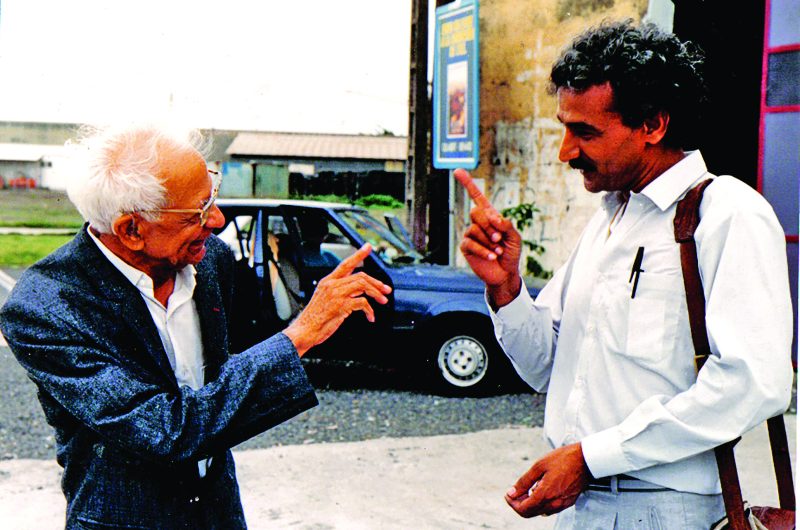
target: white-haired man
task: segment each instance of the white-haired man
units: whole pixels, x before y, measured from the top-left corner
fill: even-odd
[[[0,312],[0,326],[14,354],[36,386],[45,416],[56,432],[57,460],[64,468],[62,488],[67,500],[66,528],[245,528],[245,522],[229,448],[317,404],[317,399],[298,359],[310,348],[326,340],[352,311],[363,311],[370,320],[375,317],[366,297],[385,304],[390,287],[354,269],[371,252],[367,244],[321,281],[308,306],[286,330],[240,353],[231,350],[230,322],[233,308],[232,257],[226,245],[212,235],[212,230],[223,225],[224,217],[215,202],[220,180],[208,170],[195,135],[180,136],[159,128],[139,126],[99,131],[78,144],[83,170],[71,181],[68,195],[88,222],[71,242],[25,271]]]

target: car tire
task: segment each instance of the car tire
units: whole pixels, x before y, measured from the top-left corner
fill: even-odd
[[[490,330],[481,329],[486,327],[476,321],[475,325],[447,326],[430,334],[426,350],[429,354],[428,362],[428,374],[435,390],[448,395],[471,396],[487,395],[500,392],[505,387],[503,383],[516,377],[507,358],[500,348]]]

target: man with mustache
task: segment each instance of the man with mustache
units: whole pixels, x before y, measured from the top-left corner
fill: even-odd
[[[759,194],[735,178],[709,174],[699,150],[687,152],[705,98],[701,54],[690,45],[649,25],[637,27],[627,22],[604,24],[583,33],[558,57],[549,76],[558,101],[558,118],[565,129],[558,159],[581,171],[587,191],[604,193],[602,205],[585,229],[568,260],[533,302],[519,275],[521,237],[509,220],[501,217],[462,169],[455,173],[476,203],[460,248],[474,271],[484,280],[497,338],[522,378],[538,391],[547,391],[544,433],[553,450],[534,464],[506,494],[506,502],[524,518],[560,512],[556,529],[672,528],[706,529],[725,514],[713,449],[788,408],[791,390],[792,314],[783,231],[771,207]],[[679,252],[672,230],[677,203],[692,187],[710,178],[702,203],[695,239],[706,304],[706,323],[712,355],[697,375]]]
[[[183,134],[148,125],[98,130],[75,148],[79,166],[68,185],[70,198],[88,222],[73,240],[25,271],[0,312],[0,326],[12,351],[35,385],[46,419],[56,430],[57,460],[64,469],[61,485],[67,500],[66,528],[233,529],[246,527],[230,448],[318,404],[299,357],[328,338],[350,313],[361,311],[372,321],[375,314],[366,297],[385,304],[391,287],[353,269],[372,251],[366,244],[321,281],[307,307],[284,332],[239,352],[232,329],[237,320],[232,252],[211,231],[224,225],[224,216],[215,203],[221,180],[206,167],[197,133]]]

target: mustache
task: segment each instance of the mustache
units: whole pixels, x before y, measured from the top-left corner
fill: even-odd
[[[588,160],[584,158],[580,157],[569,161],[569,164],[571,168],[579,170],[583,170],[594,171],[596,168],[596,166]]]

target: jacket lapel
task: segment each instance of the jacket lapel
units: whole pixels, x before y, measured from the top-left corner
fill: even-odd
[[[200,321],[205,367],[205,382],[211,381],[217,377],[220,365],[227,359],[227,327],[217,274],[213,265],[212,252],[210,247],[206,256],[197,266],[196,285],[193,297]]]
[[[176,380],[153,319],[138,289],[115,267],[108,261],[88,234],[85,227],[76,237],[77,243],[76,258],[96,284],[96,291],[103,297],[99,302],[109,306],[110,313],[115,315],[131,329],[132,336],[142,344],[147,353],[155,362],[161,371],[177,386]]]

